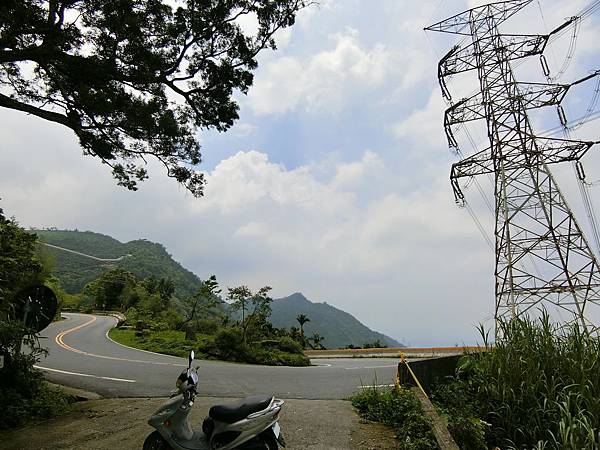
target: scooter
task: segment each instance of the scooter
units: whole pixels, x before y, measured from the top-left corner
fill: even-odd
[[[143,445],[143,450],[226,450],[233,449],[256,450],[276,450],[280,447],[285,447],[285,443],[278,420],[284,401],[269,396],[253,396],[231,403],[212,406],[209,411],[209,416],[203,422],[201,431],[194,431],[189,424],[188,417],[197,394],[198,376],[198,367],[191,369],[194,354],[193,350],[189,356],[188,368],[179,375],[176,384],[176,390],[172,391],[170,397],[151,417],[148,422],[156,430],[147,437]]]

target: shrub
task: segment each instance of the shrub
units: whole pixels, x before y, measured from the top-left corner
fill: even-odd
[[[401,450],[422,450],[439,449],[432,432],[430,424],[424,415],[419,401],[410,391],[403,388],[397,389],[381,389],[373,387],[364,389],[350,398],[353,406],[357,408],[360,415],[365,419],[382,423],[394,427]]]
[[[279,339],[277,343],[277,348],[284,352],[295,354],[303,354],[303,350],[301,344],[297,341],[291,338],[286,336]]]
[[[208,358],[257,364],[273,365],[306,366],[310,365],[310,361],[302,352],[294,353],[281,350],[278,346],[282,344],[277,340],[273,341],[278,348],[265,348],[257,344],[250,345],[242,343],[242,333],[240,329],[235,327],[226,327],[219,330],[214,336],[204,335],[198,335],[194,341],[185,340],[185,333],[181,331],[169,330],[152,332],[139,338],[132,330],[114,329],[110,331],[110,337],[126,345],[141,349],[183,357],[187,356],[190,350],[197,351],[197,357],[208,357]],[[293,349],[285,340],[282,347]]]
[[[56,389],[51,388],[47,385],[41,372],[33,368],[36,358],[33,354],[19,354],[7,355],[4,369],[0,369],[0,406],[2,413],[0,417],[0,429],[20,426],[33,419],[52,417],[67,410],[73,399]]]
[[[9,387],[0,391],[0,403],[3,413],[0,422],[0,429],[14,428],[23,425],[32,420],[50,418],[67,411],[74,400],[72,397],[65,395],[62,391],[50,387],[43,380],[43,376],[32,385],[27,395],[15,388]]]
[[[245,350],[245,345],[242,343],[243,337],[241,329],[234,327],[227,327],[221,329],[215,334],[214,339],[215,352],[219,355],[226,359],[237,356]]]
[[[260,364],[278,366],[299,366],[301,367],[310,365],[310,360],[303,354],[288,353],[277,349],[266,349],[256,346],[252,346],[247,348],[243,357],[245,362],[256,364]]]
[[[200,333],[210,335],[216,334],[220,328],[220,324],[217,320],[213,319],[202,319],[197,321],[196,330]]]
[[[46,258],[36,252],[37,238],[19,227],[14,220],[6,220],[0,208],[0,353],[4,358],[4,368],[0,370],[0,428],[19,426],[32,418],[53,416],[68,407],[69,399],[61,393],[48,388],[41,373],[33,368],[39,356],[45,352],[39,345],[38,336],[35,330],[29,329],[22,324],[21,317],[15,318],[14,303],[15,297],[20,290],[49,280],[49,269]],[[28,349],[22,353],[21,347]]]

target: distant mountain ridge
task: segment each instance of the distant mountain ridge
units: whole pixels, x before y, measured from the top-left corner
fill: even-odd
[[[399,347],[403,345],[391,337],[370,329],[350,314],[326,303],[313,303],[300,293],[295,293],[287,297],[276,299],[272,303],[272,310],[271,321],[275,327],[284,327],[299,326],[296,317],[300,314],[304,314],[311,320],[304,325],[305,335],[309,338],[313,332],[317,332],[326,339],[322,342],[327,348],[343,348],[349,345],[362,346],[366,343],[372,343],[377,340],[390,347]]]
[[[201,284],[200,278],[173,259],[163,245],[142,239],[123,243],[109,236],[89,231],[52,230],[32,230],[41,241],[52,246],[44,246],[46,252],[52,255],[55,261],[54,274],[60,281],[63,288],[70,293],[79,293],[86,284],[95,279],[103,272],[112,267],[120,267],[131,272],[140,279],[153,275],[159,278],[171,278],[175,284],[175,296],[180,299],[195,295]],[[399,342],[387,336],[372,330],[367,327],[350,314],[325,303],[313,303],[300,293],[296,293],[284,298],[276,299],[272,302],[272,313],[271,320],[274,326],[287,328],[300,326],[295,318],[300,314],[305,314],[311,320],[303,327],[308,338],[316,331],[325,338],[322,343],[328,348],[342,348],[348,345],[360,346],[377,340],[389,346],[401,346]]]

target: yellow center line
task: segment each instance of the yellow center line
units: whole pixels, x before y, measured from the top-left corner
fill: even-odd
[[[166,362],[157,362],[125,358],[101,355],[88,352],[72,347],[64,342],[64,337],[71,333],[79,330],[93,323],[97,320],[97,316],[92,316],[90,320],[84,323],[61,332],[54,339],[56,344],[60,347],[68,351],[87,356],[104,359],[137,363],[157,365],[164,365],[182,367],[188,367],[184,364],[177,364]]]
[[[68,329],[60,333],[55,337],[55,341],[57,345],[66,350],[78,353],[85,353],[80,350],[76,349],[65,344],[63,340],[65,335],[71,333],[87,326],[91,324],[97,320],[97,316],[92,316],[90,320],[82,324],[70,329]]]

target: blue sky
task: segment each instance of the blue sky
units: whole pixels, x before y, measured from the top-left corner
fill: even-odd
[[[151,179],[133,194],[115,186],[107,170],[91,158],[84,157],[69,130],[11,111],[0,111],[3,137],[0,143],[0,206],[26,226],[88,229],[109,234],[121,240],[144,238],[163,243],[179,262],[202,277],[215,273],[224,286],[246,284],[255,289],[268,283],[277,297],[300,291],[313,301],[326,301],[353,314],[369,326],[412,345],[452,345],[476,341],[475,326],[483,320],[490,327],[493,314],[493,255],[465,210],[456,207],[448,180],[450,164],[457,159],[448,150],[442,126],[444,105],[437,82],[437,61],[456,41],[452,35],[424,34],[422,27],[482,2],[381,0],[326,0],[300,14],[296,25],[278,36],[279,50],[262,54],[249,96],[239,96],[240,120],[228,133],[201,133],[205,162],[198,168],[207,174],[208,183],[205,198],[194,199],[165,176],[157,165],[150,163]],[[587,5],[587,1],[536,0],[518,17],[505,25],[510,32],[545,32]],[[599,66],[600,43],[597,17],[590,17],[582,24],[575,57],[562,81],[579,78]],[[491,236],[493,220],[475,189],[466,192],[478,216]],[[582,213],[571,171],[556,169],[576,212]],[[478,81],[468,76],[453,79],[450,86],[458,99],[475,89]],[[519,65],[517,74],[524,79],[543,81],[537,60]],[[569,99],[568,113],[586,109],[589,86]],[[568,45],[568,37],[552,45],[549,61],[556,68]],[[592,154],[585,163],[591,179],[600,178],[600,159]],[[534,123],[544,129],[557,125],[554,113],[534,117]],[[597,121],[579,130],[577,136],[597,138]],[[457,134],[466,154],[473,152],[463,134]],[[485,141],[481,129],[471,130],[475,141]],[[491,187],[485,178],[482,182],[491,200]],[[541,5],[546,23],[539,18]],[[252,22],[243,24],[251,32]],[[596,203],[598,191],[591,191]]]

